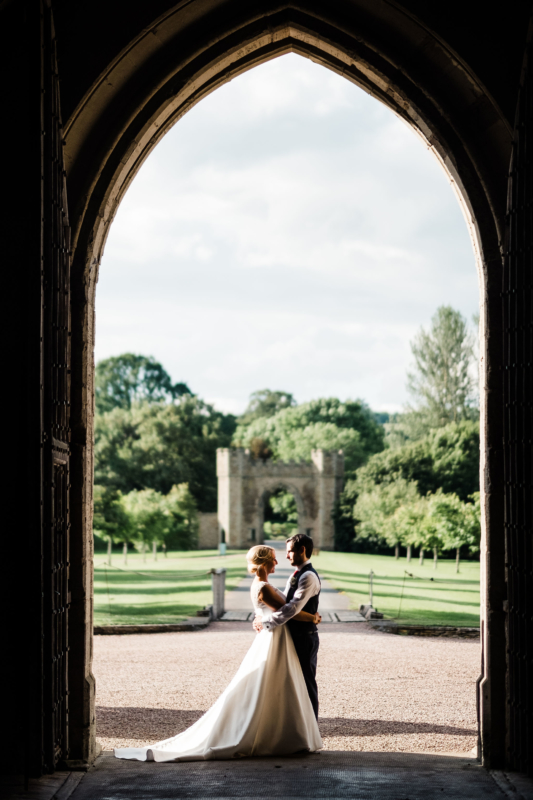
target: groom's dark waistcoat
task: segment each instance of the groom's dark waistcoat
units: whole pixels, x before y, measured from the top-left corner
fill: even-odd
[[[314,573],[321,582],[318,574],[311,564],[306,564],[294,575],[286,598],[288,603],[292,600],[297,589],[300,579],[306,572],[310,571]],[[317,632],[317,626],[311,622],[303,622],[290,619],[287,624],[292,634],[296,635]],[[319,593],[311,597],[301,610],[313,614],[317,613],[318,609],[320,590]]]

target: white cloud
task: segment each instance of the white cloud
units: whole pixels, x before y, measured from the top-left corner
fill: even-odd
[[[300,401],[318,396],[363,397],[376,409],[398,409],[405,400],[405,372],[410,360],[409,341],[421,324],[427,325],[438,304],[449,303],[469,316],[478,308],[477,274],[466,227],[447,178],[415,134],[383,106],[340,77],[297,56],[287,56],[254,69],[213,93],[181,120],[147,160],[125,198],[110,232],[97,293],[97,359],[128,350],[148,353],[161,360],[176,380],[185,380],[201,397],[216,398],[224,409],[242,410],[251,391],[268,386],[293,392]]]

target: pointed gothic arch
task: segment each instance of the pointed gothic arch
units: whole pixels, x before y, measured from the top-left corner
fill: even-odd
[[[501,247],[505,230],[505,193],[513,130],[502,109],[470,68],[441,37],[397,5],[378,6],[346,0],[328,8],[310,1],[297,5],[233,5],[235,14],[194,6],[200,15],[195,19],[187,17],[189,6],[177,5],[138,34],[108,65],[70,114],[65,130],[65,151],[73,220],[73,348],[75,355],[72,407],[74,424],[86,433],[74,477],[76,494],[86,499],[77,506],[77,535],[87,539],[91,534],[92,351],[94,336],[94,296],[99,266],[108,232],[121,199],[143,162],[160,139],[191,107],[223,83],[269,59],[291,52],[310,58],[355,83],[406,121],[441,163],[461,204],[474,245],[480,286],[482,339],[481,386],[482,441],[481,445],[484,593],[482,611],[485,658],[479,699],[485,759],[490,764],[493,752],[502,752],[505,711],[503,697],[490,691],[491,679],[504,680],[504,619],[489,611],[503,584],[503,495],[495,488],[502,479],[500,451],[503,432],[501,370]]]
[[[8,483],[11,505],[28,510],[22,526],[30,561],[25,616],[28,633],[6,666],[15,723],[6,747],[23,770],[36,773],[66,759],[87,763],[95,757],[94,684],[91,671],[92,599],[91,531],[94,294],[100,259],[117,206],[145,158],[171,125],[211,91],[244,71],[284,53],[292,52],[312,59],[362,87],[412,126],[444,166],[461,202],[475,243],[481,287],[482,363],[482,481],[483,505],[482,596],[483,656],[479,698],[483,763],[524,769],[531,764],[530,697],[520,701],[521,672],[531,635],[531,522],[530,518],[531,406],[531,323],[529,265],[532,243],[531,222],[526,212],[533,191],[525,142],[531,126],[531,70],[523,55],[531,6],[526,0],[500,5],[490,15],[483,4],[420,3],[415,0],[343,0],[278,3],[274,0],[164,0],[133,6],[125,0],[76,4],[47,0],[31,4],[0,2],[3,75],[2,94],[8,118],[19,121],[16,138],[7,124],[5,184],[11,191],[4,216],[8,231],[3,240],[5,262],[18,268],[6,270],[5,312],[13,353],[8,355],[11,379],[25,394],[6,433],[6,446],[13,459]],[[61,614],[68,628],[68,727],[65,741],[54,740],[58,704],[67,691],[65,669],[52,689],[53,638],[49,628],[55,613],[51,576],[64,561],[69,572]],[[70,484],[63,480],[70,517],[59,513],[58,542],[64,525],[71,554],[46,563],[53,538],[48,522],[56,480],[47,473],[53,453],[68,463]],[[57,333],[68,333],[68,307],[45,308],[54,276],[71,275],[71,337]],[[71,413],[65,441],[55,435],[54,396],[59,410]],[[6,602],[19,595],[20,571],[12,568]],[[65,124],[58,153],[43,142],[60,129],[60,116]],[[509,200],[510,226],[506,219],[508,173],[514,141],[515,152]],[[61,100],[51,114],[48,101],[61,83]],[[71,272],[56,272],[64,256],[71,257]],[[24,713],[16,717],[18,698],[24,698]],[[21,524],[14,512],[13,530]],[[57,48],[57,64],[49,56]]]

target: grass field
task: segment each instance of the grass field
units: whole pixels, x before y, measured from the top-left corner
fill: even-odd
[[[230,590],[246,575],[246,564],[243,552],[238,551],[221,558],[216,550],[204,551],[170,552],[166,558],[159,553],[156,563],[149,554],[145,563],[140,554],[128,554],[128,564],[124,565],[120,554],[113,554],[112,567],[107,566],[104,553],[95,553],[94,585],[95,625],[107,625],[173,623],[196,614],[197,610],[212,602],[211,577],[209,569],[226,567],[226,588]]]
[[[407,623],[440,625],[479,626],[479,562],[461,562],[459,575],[455,571],[455,561],[439,559],[437,570],[433,570],[433,560],[426,560],[424,566],[420,568],[417,558],[408,563],[405,557],[396,561],[393,556],[385,556],[361,554],[335,553],[322,551],[320,555],[312,557],[314,566],[331,584],[349,597],[351,607],[358,610],[360,603],[369,603],[369,574],[371,569],[374,573],[373,586],[373,605],[388,618]]]
[[[371,569],[374,573],[373,590],[374,606],[388,618],[407,623],[470,626],[479,626],[479,562],[462,562],[459,575],[455,571],[455,561],[439,560],[437,570],[433,569],[433,560],[426,560],[424,567],[420,567],[416,558],[409,565],[404,557],[397,561],[391,556],[322,552],[312,560],[316,568],[331,584],[349,597],[351,608],[358,609],[360,604],[368,602],[368,576]],[[223,558],[213,551],[170,552],[166,559],[160,554],[156,563],[148,555],[146,563],[140,554],[128,554],[128,564],[124,566],[120,554],[113,554],[113,565],[108,567],[104,553],[95,554],[95,625],[159,623],[171,623],[195,615],[196,611],[212,601],[210,568],[226,567],[226,589],[231,590],[246,574],[245,551],[231,551]]]

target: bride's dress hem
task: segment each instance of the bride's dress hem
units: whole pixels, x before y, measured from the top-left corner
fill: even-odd
[[[287,750],[277,753],[236,753],[225,757],[212,751],[204,755],[176,756],[175,758],[170,758],[168,752],[164,752],[164,758],[155,756],[153,747],[145,748],[114,748],[113,752],[116,757],[122,760],[135,760],[143,762],[170,763],[203,761],[206,760],[241,760],[247,758],[275,758],[283,756],[288,757],[299,755],[320,753],[324,746],[322,746],[316,749],[306,748],[301,748],[292,752]],[[143,751],[143,753],[135,754],[128,754],[132,751]],[[157,755],[163,755],[160,751],[156,751]],[[151,752],[151,757],[147,754]]]

